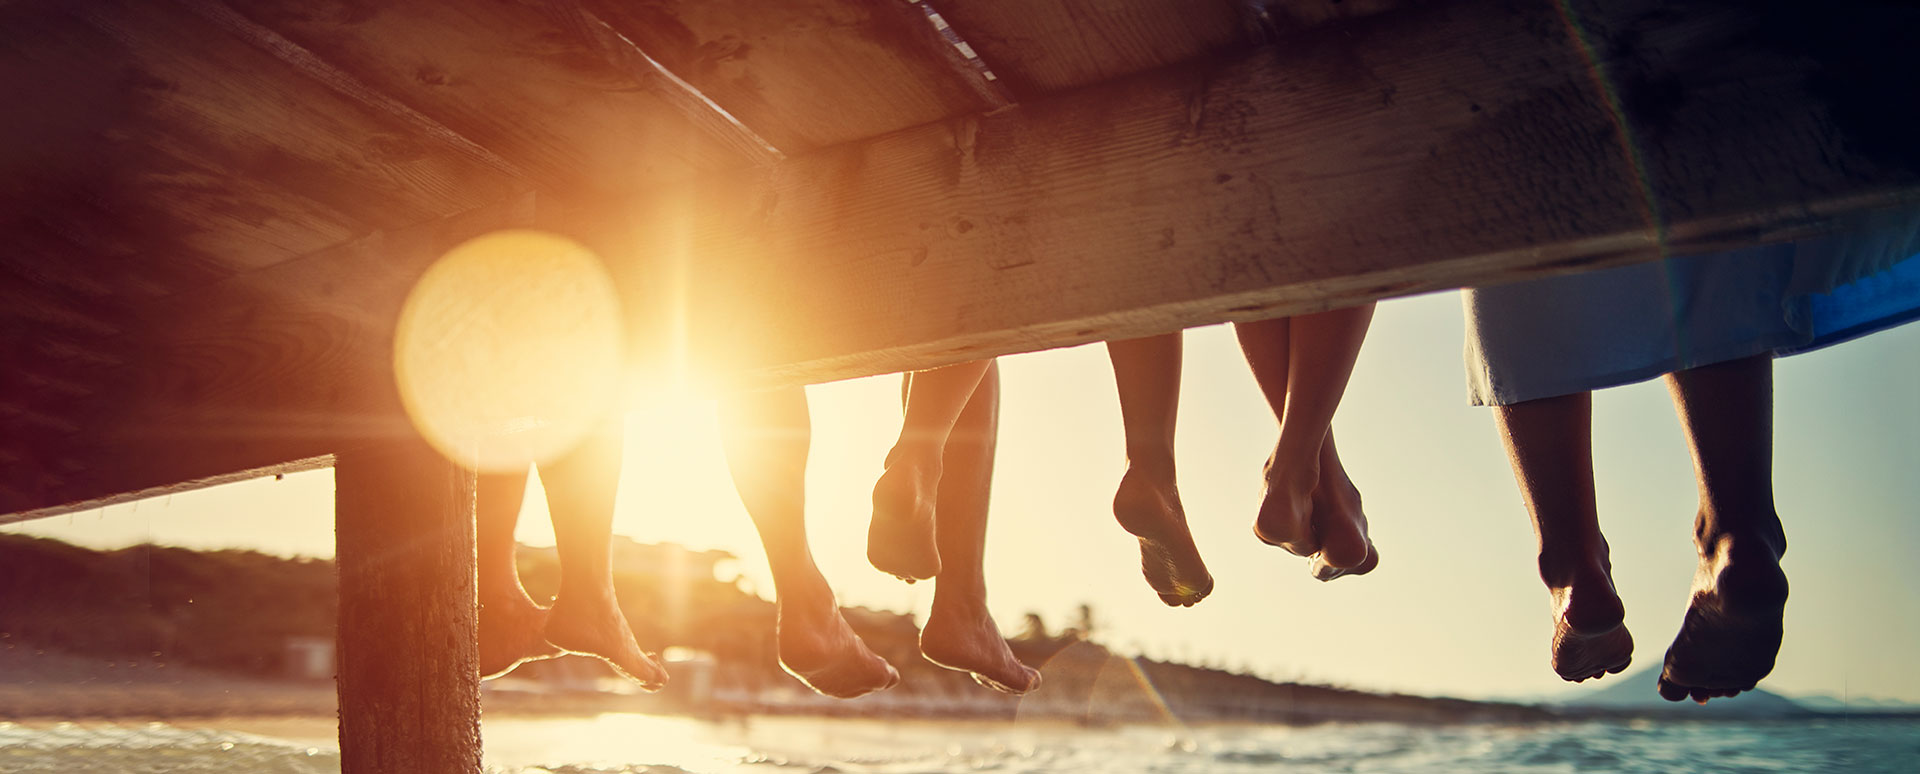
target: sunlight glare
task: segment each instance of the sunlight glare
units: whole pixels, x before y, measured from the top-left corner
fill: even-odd
[[[593,252],[569,239],[537,231],[513,230],[491,233],[463,243],[447,253],[418,282],[407,299],[396,330],[394,369],[403,403],[415,427],[445,456],[490,472],[513,471],[563,453],[612,413],[619,389],[622,346],[621,318],[616,293],[608,274]]]

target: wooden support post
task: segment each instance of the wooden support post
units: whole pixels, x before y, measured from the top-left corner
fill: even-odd
[[[476,480],[472,471],[452,463],[419,438],[407,438],[341,453],[336,466],[336,559],[339,575],[338,677],[342,774],[405,772],[412,774],[472,773],[480,770],[474,513]]]

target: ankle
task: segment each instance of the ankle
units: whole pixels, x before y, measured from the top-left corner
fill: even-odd
[[[775,586],[776,606],[781,609],[805,613],[837,610],[838,606],[836,597],[830,587],[816,574],[812,579],[798,578],[782,579],[776,575]]]
[[[936,620],[971,623],[991,620],[991,615],[984,602],[984,589],[978,595],[964,594],[951,594],[944,598],[937,593],[929,611],[928,623]],[[950,580],[943,578],[942,583]]]
[[[1127,446],[1126,455],[1127,467],[1130,474],[1135,472],[1156,480],[1172,480],[1175,475],[1175,460],[1173,451],[1169,444],[1139,444]]]
[[[1319,479],[1317,464],[1299,464],[1275,463],[1269,465],[1265,473],[1265,481],[1269,490],[1289,493],[1297,497],[1304,498],[1317,488]]]
[[[610,576],[602,580],[582,578],[570,582],[567,578],[563,578],[554,597],[555,603],[566,602],[571,606],[618,605]]]
[[[1723,504],[1711,504],[1703,506],[1696,517],[1694,538],[1696,546],[1702,556],[1709,556],[1721,551],[1766,551],[1776,559],[1784,555],[1787,545],[1784,529],[1771,503],[1742,506],[1730,506]]]
[[[1611,571],[1610,558],[1603,542],[1598,548],[1567,550],[1562,551],[1542,549],[1537,558],[1537,565],[1540,577],[1548,588],[1566,588],[1593,581],[1608,579]]]
[[[478,589],[475,602],[480,610],[513,612],[523,610],[542,610],[551,605],[552,599],[543,602],[535,600],[522,589]]]
[[[883,479],[890,478],[902,482],[909,482],[917,489],[925,490],[937,484],[943,472],[940,455],[923,453],[915,451],[902,451],[896,446],[896,453],[890,453],[884,468]]]

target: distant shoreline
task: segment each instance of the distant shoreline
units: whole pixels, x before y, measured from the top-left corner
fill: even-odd
[[[0,683],[0,721],[32,725],[68,722],[193,723],[236,718],[282,722],[332,721],[337,708],[334,686],[326,682],[216,680],[170,683]],[[1044,722],[1077,726],[1126,725],[1157,722],[1141,718],[1083,719],[1043,713],[1021,713],[1011,701],[1006,711],[887,711],[902,704],[838,702],[779,707],[718,704],[703,708],[688,708],[661,696],[580,692],[537,694],[512,691],[487,691],[483,696],[483,715],[490,717],[537,718],[587,717],[607,713],[632,713],[714,719],[762,717],[818,717],[903,722],[968,723]],[[1286,720],[1258,720],[1227,718],[1178,718],[1183,725],[1316,725],[1331,722],[1383,722],[1425,725],[1473,724],[1524,725],[1576,722],[1803,722],[1823,720],[1920,720],[1920,710],[1883,710],[1813,711],[1770,717],[1689,716],[1684,706],[1662,710],[1543,708],[1527,715],[1465,716],[1455,719],[1366,718],[1362,717]]]

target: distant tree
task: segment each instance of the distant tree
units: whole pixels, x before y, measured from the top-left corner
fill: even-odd
[[[1029,611],[1025,613],[1022,630],[1015,638],[1023,640],[1041,641],[1051,639],[1048,628],[1039,613],[1034,611]]]
[[[1070,628],[1078,632],[1084,638],[1090,638],[1096,633],[1095,618],[1092,607],[1087,602],[1078,605],[1074,621]]]

